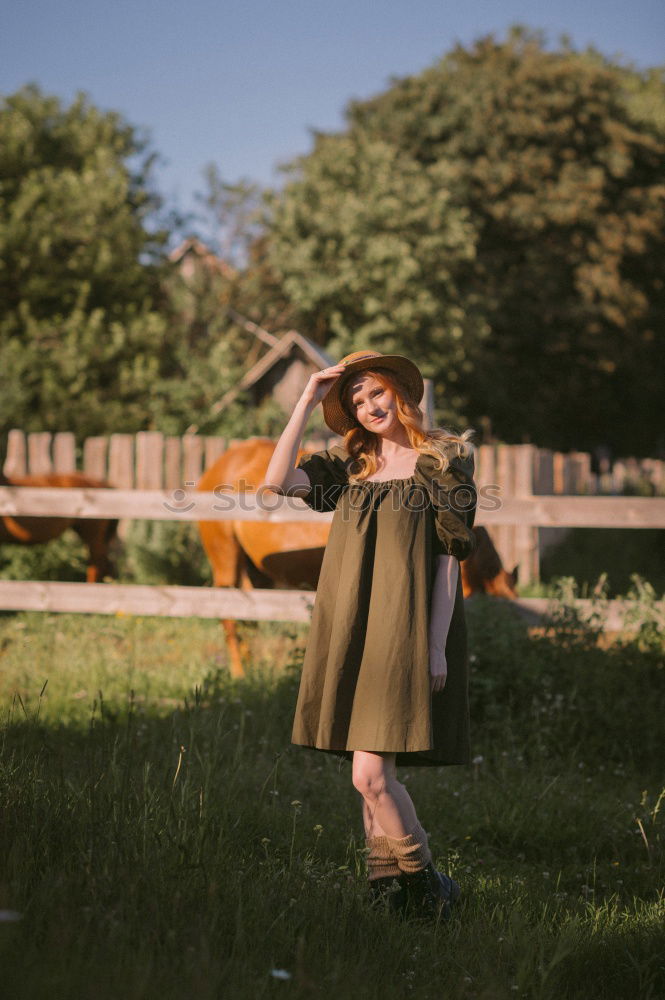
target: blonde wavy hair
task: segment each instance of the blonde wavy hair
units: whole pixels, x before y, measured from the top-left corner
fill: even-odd
[[[447,469],[451,457],[457,456],[465,458],[474,453],[475,447],[471,439],[477,432],[472,428],[467,428],[460,435],[450,428],[437,428],[428,430],[423,427],[424,415],[417,403],[410,396],[396,373],[384,368],[362,369],[362,375],[372,375],[383,388],[389,388],[395,395],[397,417],[405,429],[411,446],[420,453],[432,456],[436,461],[439,475]],[[345,449],[354,460],[351,467],[357,470],[353,473],[349,472],[349,482],[361,482],[377,472],[377,454],[380,437],[358,424],[344,434],[343,442]],[[342,391],[342,405],[351,414],[348,396],[348,390],[352,380]]]

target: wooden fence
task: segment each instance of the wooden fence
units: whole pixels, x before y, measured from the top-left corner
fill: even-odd
[[[308,621],[314,598],[312,591],[257,590],[248,592],[232,588],[171,587],[0,581],[0,608],[15,610],[69,611],[114,614],[215,617],[258,620]],[[301,500],[270,495],[268,505],[257,493],[225,493],[223,505],[218,494],[190,491],[175,499],[170,491],[158,490],[58,489],[17,487],[0,487],[0,515],[102,517],[129,517],[168,520],[259,520],[272,522],[332,520],[332,514],[315,513]],[[525,532],[537,526],[560,527],[580,526],[607,527],[619,523],[628,528],[665,528],[665,499],[636,497],[508,497],[500,504],[479,496],[477,523],[496,527],[512,525]],[[603,608],[605,629],[624,628],[634,610],[628,601],[609,601]],[[553,607],[547,600],[522,598],[513,603],[534,621]],[[583,618],[594,613],[593,603],[585,599],[575,603]],[[665,628],[665,605],[661,601],[655,610]]]
[[[186,490],[195,488],[202,473],[229,447],[244,439],[191,435],[177,437],[151,432],[88,438],[82,443],[80,468],[76,466],[77,450],[75,437],[72,432],[26,434],[20,430],[11,430],[8,436],[4,473],[8,476],[79,471],[106,480],[119,490]],[[501,498],[525,499],[535,496],[596,496],[622,494],[624,490],[650,493],[654,496],[665,496],[665,462],[660,460],[627,458],[602,467],[599,474],[592,472],[590,454],[585,452],[562,453],[530,445],[487,444],[477,447],[476,483],[480,491],[494,485]],[[486,525],[505,566],[510,570],[517,564],[520,583],[527,584],[539,580],[541,555],[560,540],[571,528],[560,523],[497,522]],[[340,442],[341,438],[332,436],[327,438],[308,438],[302,444],[306,450],[318,450]],[[127,524],[121,522],[119,535],[124,536]]]
[[[22,430],[11,430],[8,435],[3,471],[6,476],[80,471],[107,480],[115,487],[126,489],[173,489],[196,483],[203,471],[231,446],[246,439],[196,435],[168,436],[153,431],[86,438],[80,449],[81,460],[77,463],[77,442],[72,432],[38,432],[25,434]],[[515,456],[520,448],[532,448],[532,467],[521,469],[521,475],[527,474],[533,494],[605,495],[621,495],[627,490],[646,489],[654,495],[665,495],[665,460],[629,457],[601,463],[601,472],[593,473],[591,455],[586,452],[560,452],[529,445],[511,445],[496,443],[479,446],[479,468],[486,477],[504,476],[507,490],[516,477]],[[341,441],[337,436],[315,438],[310,436],[302,445],[309,450],[324,448]]]

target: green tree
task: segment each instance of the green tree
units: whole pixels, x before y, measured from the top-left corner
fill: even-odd
[[[313,152],[294,164],[294,177],[275,198],[270,221],[271,261],[308,328],[336,354],[371,344],[381,350],[405,350],[434,378],[439,415],[446,420],[452,414],[476,424],[489,414],[496,434],[508,441],[534,440],[542,446],[589,448],[602,441],[625,453],[644,454],[665,446],[653,415],[662,395],[665,250],[665,89],[662,71],[641,72],[611,61],[592,50],[577,53],[566,40],[547,51],[543,35],[515,27],[503,43],[487,36],[467,48],[459,46],[422,74],[393,81],[384,94],[348,105],[344,134],[317,137]]]
[[[218,168],[213,162],[204,167],[205,191],[196,194],[196,198],[203,210],[203,215],[197,218],[206,225],[205,241],[223,260],[232,266],[240,268],[247,265],[251,245],[262,233],[260,208],[262,199],[262,191],[259,185],[246,179],[242,179],[232,182],[224,180]]]
[[[470,369],[486,328],[471,298],[462,302],[460,274],[469,267],[474,254],[474,234],[467,209],[452,203],[446,162],[424,165],[380,137],[370,138],[363,130],[351,129],[344,135],[317,135],[314,153],[299,160],[295,167],[296,176],[270,201],[270,261],[286,294],[296,307],[298,324],[335,354],[343,355],[361,347],[371,347],[387,353],[409,350],[426,376],[435,377],[448,405],[446,415],[450,419],[465,403],[456,390],[461,371]]]
[[[145,140],[116,113],[97,110],[82,94],[66,109],[57,98],[43,95],[36,86],[29,86],[0,102],[0,369],[3,378],[0,399],[0,428],[5,431],[12,426],[41,430],[74,429],[80,437],[105,430],[134,430],[150,425],[150,392],[169,366],[168,330],[161,308],[166,232],[154,224],[160,203],[150,184],[152,157]]]

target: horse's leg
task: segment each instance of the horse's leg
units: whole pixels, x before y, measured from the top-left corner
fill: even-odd
[[[247,575],[244,553],[235,537],[232,524],[228,522],[200,522],[199,526],[202,543],[212,567],[214,585],[220,587],[240,587],[250,589],[252,584]],[[248,651],[247,643],[239,640],[236,619],[222,619],[221,623],[224,630],[229,659],[231,677],[238,678],[246,676],[242,657],[247,657]]]
[[[97,583],[102,581],[104,576],[114,576],[114,568],[109,556],[109,549],[116,535],[118,520],[102,519],[81,519],[73,520],[72,527],[86,545],[88,549],[88,563],[86,573],[87,583]]]
[[[242,547],[238,546],[239,553],[238,562],[239,577],[238,584],[240,589],[249,591],[255,589],[251,578],[249,574],[249,558]],[[250,658],[250,649],[247,640],[239,637],[237,643],[238,651],[240,656],[241,662],[248,662]],[[233,624],[235,628],[235,620]]]

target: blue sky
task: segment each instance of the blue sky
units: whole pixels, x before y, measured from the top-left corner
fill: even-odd
[[[559,0],[558,4],[541,0],[407,0],[336,0],[235,0],[174,2],[170,0],[12,0],[10,17],[7,5],[0,43],[0,92],[6,94],[31,81],[68,102],[82,89],[102,108],[119,110],[131,123],[149,129],[153,147],[164,157],[157,174],[159,188],[173,205],[190,209],[194,190],[203,190],[201,171],[206,162],[214,161],[227,181],[244,177],[264,183],[277,183],[276,165],[310,149],[309,127],[326,130],[340,128],[345,104],[351,97],[366,97],[385,89],[390,77],[416,73],[429,65],[459,41],[465,44],[490,31],[502,38],[510,24],[518,22],[544,30],[552,44],[565,31],[579,48],[591,44],[605,53],[643,67],[665,63],[665,4],[660,0]]]

